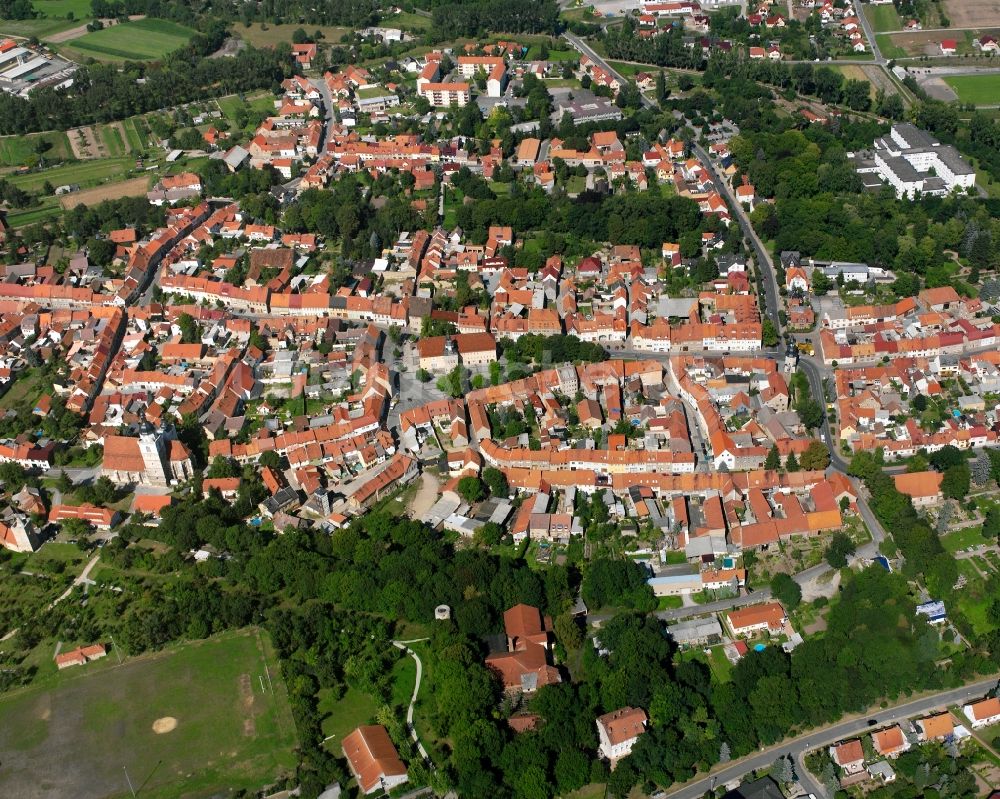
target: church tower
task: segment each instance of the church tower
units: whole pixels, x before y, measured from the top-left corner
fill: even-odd
[[[163,433],[154,429],[151,424],[145,423],[140,430],[139,439],[139,449],[144,463],[146,480],[150,485],[166,486],[170,484],[170,479],[165,467],[166,459],[165,447],[166,443]]]
[[[785,355],[784,366],[785,372],[793,372],[797,367],[799,353],[794,340],[790,340],[787,345]]]

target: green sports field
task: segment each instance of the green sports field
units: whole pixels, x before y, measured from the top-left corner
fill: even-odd
[[[126,772],[141,797],[203,797],[229,795],[240,789],[256,790],[294,771],[296,738],[286,693],[275,657],[263,633],[247,629],[119,663],[113,651],[106,659],[60,672],[41,685],[0,696],[0,795],[28,799],[57,796],[97,799],[129,796]]]
[[[109,27],[82,36],[67,43],[67,48],[98,59],[111,60],[131,60],[136,61],[157,59],[185,45],[194,34],[193,30],[170,21],[158,19],[143,19]]]
[[[944,81],[956,92],[960,101],[964,103],[972,103],[976,105],[1000,105],[1000,74],[981,74],[979,75],[972,75],[944,77]]]

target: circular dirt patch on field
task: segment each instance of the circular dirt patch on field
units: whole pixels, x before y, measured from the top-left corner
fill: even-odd
[[[171,732],[176,728],[178,723],[176,718],[167,716],[158,719],[153,722],[152,729],[155,734],[163,734]]]

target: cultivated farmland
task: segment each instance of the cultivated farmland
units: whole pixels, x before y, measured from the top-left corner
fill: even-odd
[[[226,794],[243,789],[257,789],[294,769],[295,732],[285,690],[273,651],[262,632],[243,630],[118,663],[114,652],[101,661],[67,670],[51,678],[51,684],[36,686],[0,697],[0,751],[4,752],[0,781],[0,795],[30,799],[55,796],[71,796],[88,799],[128,795],[125,770],[136,787],[145,782],[144,797],[206,796]]]
[[[1000,17],[1000,0],[942,0],[941,4],[944,8],[952,28],[975,28],[996,25]]]
[[[107,200],[118,199],[124,197],[144,195],[148,191],[150,182],[150,177],[139,177],[115,183],[105,184],[97,187],[60,196],[60,204],[65,209],[73,208],[81,204],[87,206],[94,205]]]
[[[103,60],[132,60],[136,61],[157,59],[185,45],[194,33],[191,29],[166,20],[147,18],[113,26],[87,34],[68,43],[66,49],[76,51],[82,56],[89,56]]]

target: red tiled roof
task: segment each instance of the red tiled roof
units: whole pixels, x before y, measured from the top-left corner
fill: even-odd
[[[368,725],[357,728],[342,740],[342,749],[363,792],[369,793],[379,786],[383,777],[406,775],[406,768],[400,759],[397,751],[384,727],[379,725]]]
[[[730,623],[734,629],[738,630],[767,622],[769,629],[780,629],[782,625],[782,620],[785,616],[785,612],[780,604],[776,602],[772,602],[730,611],[728,615]]]
[[[616,745],[637,737],[644,732],[647,719],[646,713],[641,709],[626,707],[598,717],[597,722],[605,731],[612,745]]]

